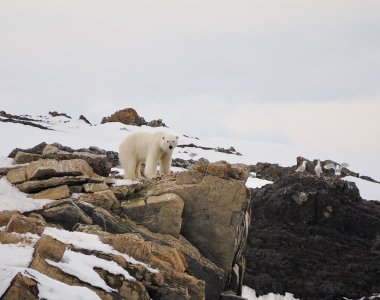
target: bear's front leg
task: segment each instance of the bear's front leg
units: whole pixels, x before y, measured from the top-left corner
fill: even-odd
[[[150,179],[157,178],[157,173],[158,159],[155,158],[154,155],[149,155],[147,158],[146,162],[145,171],[144,173],[146,178]]]
[[[124,178],[127,179],[132,179],[130,180],[136,179],[136,166],[137,162],[135,159],[131,158],[125,162],[124,169]]]
[[[167,153],[161,157],[160,162],[160,174],[161,176],[165,175],[169,175],[170,173],[170,168],[172,159],[171,154],[172,153]]]

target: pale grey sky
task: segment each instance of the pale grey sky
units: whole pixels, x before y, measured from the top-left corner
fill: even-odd
[[[380,140],[375,133],[380,127],[380,0],[236,0],[232,1],[220,0],[105,1],[91,0],[1,0],[0,8],[0,109],[12,113],[44,114],[51,110],[65,112],[75,117],[84,114],[93,122],[99,123],[102,117],[126,107],[133,107],[148,120],[161,118],[173,129],[179,132],[201,136],[223,136],[276,141],[314,147],[322,143],[324,147],[371,151],[380,151]]]

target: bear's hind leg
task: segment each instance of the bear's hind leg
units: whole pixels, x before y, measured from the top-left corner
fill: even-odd
[[[141,162],[137,162],[135,170],[135,176],[137,179],[141,179]]]

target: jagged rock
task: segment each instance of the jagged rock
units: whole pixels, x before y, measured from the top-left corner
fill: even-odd
[[[63,200],[51,203],[44,206],[42,215],[47,221],[59,224],[67,230],[71,230],[76,223],[92,224],[91,218],[84,213],[73,201],[69,200]]]
[[[104,190],[106,191],[101,191],[89,194],[85,194],[81,195],[78,199],[78,201],[83,201],[91,204],[95,206],[99,206],[104,208],[108,210],[112,210],[120,207],[120,203],[119,202],[112,191],[110,190]]]
[[[143,199],[126,202],[122,204],[122,208],[125,214],[137,223],[142,225],[154,232],[165,234],[169,234],[175,237],[178,237],[181,229],[182,219],[181,217],[184,205],[183,200],[178,195],[169,193],[158,196],[153,196],[149,197],[145,200]]]
[[[22,216],[23,215],[19,212],[15,210],[10,211],[6,210],[2,211],[0,211],[0,227],[6,226],[11,218],[15,215],[20,216]]]
[[[23,168],[16,168],[12,169],[7,172],[7,180],[12,184],[17,184],[26,181],[26,177],[25,168],[21,167]]]
[[[42,155],[42,153],[47,144],[44,142],[41,143],[31,148],[26,149],[16,148],[13,151],[12,149],[11,153],[7,156],[14,159],[18,152],[30,153],[40,155]]]
[[[56,111],[51,111],[53,112],[49,112],[49,113],[52,117],[63,116],[67,118],[71,119],[71,117],[65,113],[59,113]]]
[[[103,182],[104,183],[88,183],[83,185],[83,188],[84,192],[89,193],[91,193],[103,191],[108,189],[109,188],[107,184]]]
[[[258,178],[263,179],[271,181],[275,181],[283,177],[285,177],[289,176],[295,172],[296,166],[292,168],[290,167],[282,167],[277,164],[266,163],[258,162],[253,170],[256,174],[257,179]]]
[[[40,235],[42,234],[46,225],[46,223],[38,219],[34,218],[30,218],[20,215],[14,214],[10,219],[6,227],[5,231],[7,232],[28,233],[26,232],[34,233]]]
[[[70,197],[70,193],[71,193],[69,188],[67,185],[63,185],[61,186],[60,186],[44,190],[38,193],[32,195],[31,197],[35,199],[44,199],[57,200],[66,198]]]
[[[55,187],[65,185],[69,185],[67,186],[82,184],[90,182],[98,182],[98,183],[104,180],[100,178],[94,178],[86,176],[65,176],[63,177],[53,177],[48,179],[27,181],[21,184],[17,184],[17,188],[23,192],[28,193],[33,193],[38,192],[42,190]]]
[[[143,188],[144,184],[140,183],[136,183],[136,184],[127,185],[117,186],[112,186],[111,189],[115,195],[119,200],[127,200],[128,196],[132,195],[133,194],[138,191],[139,191]]]
[[[22,152],[23,151],[18,151],[15,156],[13,160],[14,163],[17,164],[22,164],[29,163],[33,161],[36,161],[42,158],[42,155],[30,153]]]
[[[187,238],[204,255],[223,269],[226,275],[226,281],[232,267],[240,259],[241,249],[243,248],[247,232],[247,217],[249,201],[249,190],[246,189],[244,182],[232,179],[226,179],[230,165],[222,163],[217,163],[214,167],[209,164],[199,164],[199,170],[205,171],[200,174],[193,171],[188,173],[184,172],[176,175],[176,182],[181,185],[169,182],[162,186],[159,184],[148,193],[151,195],[159,195],[170,192],[178,195],[184,200],[184,211],[182,216],[183,220],[181,230],[181,234]],[[209,175],[208,172],[219,175],[220,177]],[[223,244],[223,250],[219,247]],[[203,177],[202,181],[199,180]]]
[[[8,288],[4,293],[1,298],[3,300],[12,300],[16,299],[31,300],[39,300],[38,282],[32,278],[21,274],[22,273],[18,273],[13,279],[10,284]]]
[[[380,205],[376,202],[362,200],[354,183],[331,178],[294,174],[294,175],[280,179],[273,184],[255,190],[252,194],[252,204],[253,218],[251,223],[246,247],[247,269],[244,282],[260,295],[270,292],[282,294],[290,292],[300,299],[339,299],[343,297],[355,299],[371,295],[380,291],[380,283],[378,273],[380,266],[379,238],[380,234]]]
[[[77,159],[65,160],[59,161],[51,159],[40,159],[42,160],[31,162],[26,168],[26,176],[28,180],[43,179],[54,177],[67,176],[87,176],[91,178],[98,179],[102,178],[94,172],[93,169],[89,166],[87,162],[81,159]]]
[[[91,125],[91,124],[85,116],[81,115],[80,114],[79,120],[82,120],[86,123],[90,125]]]

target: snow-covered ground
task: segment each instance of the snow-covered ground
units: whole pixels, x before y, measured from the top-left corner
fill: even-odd
[[[232,146],[243,155],[240,156],[196,148],[176,148],[173,156],[176,158],[196,160],[203,157],[212,162],[220,160],[225,160],[231,163],[255,164],[259,162],[265,162],[278,163],[283,166],[295,165],[297,156],[303,156],[310,159],[318,158],[322,160],[329,159],[339,162],[348,162],[352,171],[379,179],[379,156],[374,153],[358,154],[347,151],[342,152],[303,148],[291,145],[245,140],[236,140],[220,138],[208,139],[199,139],[187,137],[180,134],[180,144],[188,144],[193,143],[199,146],[228,148]],[[129,132],[167,130],[159,128],[127,126],[120,123],[110,123],[98,125],[89,125],[80,120],[72,120],[65,117],[32,117],[53,130],[42,130],[34,127],[11,123],[0,122],[0,167],[12,167],[12,160],[6,157],[15,148],[30,148],[42,142],[51,143],[56,142],[75,149],[93,146],[108,150],[117,151],[119,145]],[[80,287],[72,287],[52,279],[28,267],[32,259],[34,243],[39,239],[33,236],[29,244],[6,245],[0,244],[0,297],[5,291],[13,277],[19,272],[35,279],[40,283],[39,287],[40,297],[46,299],[100,299],[95,293],[86,288]],[[126,271],[118,266],[94,257],[70,251],[66,251],[64,258],[60,263],[50,262],[63,270],[99,287],[108,291],[112,290],[96,273],[91,271],[95,265],[115,274],[122,274],[127,280],[134,280]],[[152,272],[158,271],[124,254],[120,254],[110,246],[102,243],[97,236],[78,232],[71,232],[46,227],[45,234],[51,235],[55,238],[76,247],[91,250],[99,250],[109,253],[123,255],[129,262],[142,264]],[[51,200],[31,199],[14,187],[4,177],[0,179],[0,210],[16,210],[24,212],[41,208]],[[352,177],[348,177],[344,180],[354,181],[357,185],[363,198],[370,200],[380,200],[380,184],[370,182]],[[294,300],[293,295],[287,293],[285,296],[270,294],[258,297],[252,289],[244,287],[243,296],[250,300]],[[272,182],[256,178],[251,174],[246,184],[249,188],[259,188]],[[115,185],[136,183],[131,181],[116,180]],[[182,172],[182,168],[171,168],[176,172]],[[122,174],[123,170],[117,169]]]

